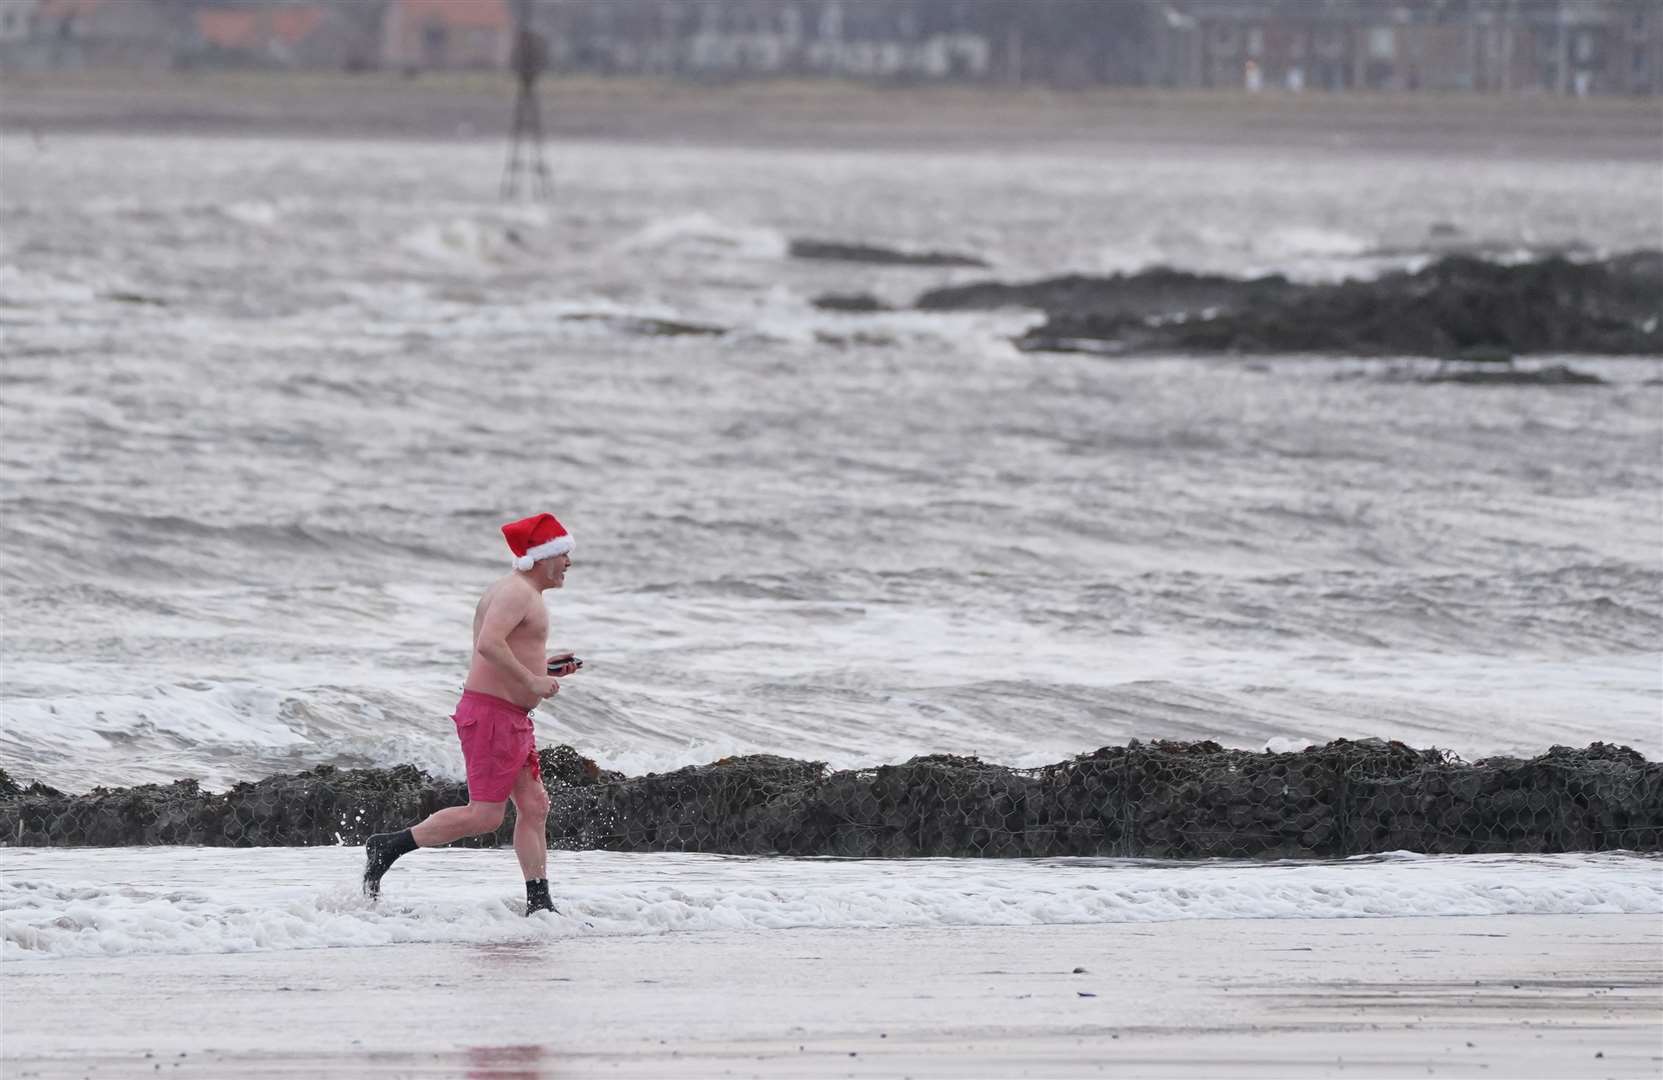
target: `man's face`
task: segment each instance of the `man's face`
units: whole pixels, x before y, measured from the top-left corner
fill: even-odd
[[[540,565],[543,569],[544,579],[551,588],[562,588],[565,574],[572,561],[569,554],[561,554],[542,561]]]

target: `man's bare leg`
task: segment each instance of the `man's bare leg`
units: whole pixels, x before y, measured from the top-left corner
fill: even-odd
[[[462,838],[493,831],[499,827],[505,815],[506,801],[491,802],[471,802],[465,806],[447,808],[436,811],[410,830],[417,844],[422,847],[440,846]]]
[[[549,895],[546,874],[547,845],[546,824],[549,808],[549,798],[541,780],[529,767],[520,771],[510,795],[516,809],[516,822],[514,832],[514,847],[527,887],[527,915],[539,910],[555,910]]]
[[[438,846],[465,837],[493,831],[500,825],[505,814],[506,801],[470,802],[467,806],[447,808],[437,811],[417,825],[398,833],[377,834],[366,840],[366,866],[363,883],[365,893],[372,898],[378,896],[381,878],[398,858],[416,848]]]

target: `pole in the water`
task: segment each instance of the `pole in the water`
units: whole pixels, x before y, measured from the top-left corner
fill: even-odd
[[[531,28],[531,0],[518,0],[515,39],[511,61],[518,87],[516,95],[509,155],[502,183],[502,196],[511,197],[517,194],[520,172],[529,173],[531,193],[538,199],[552,196],[552,182],[543,154],[543,142],[536,82],[547,65],[548,49],[544,38]]]

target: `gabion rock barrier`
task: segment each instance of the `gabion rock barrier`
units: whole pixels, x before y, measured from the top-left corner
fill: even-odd
[[[1469,763],[1444,752],[1373,740],[1335,742],[1289,754],[1227,750],[1215,743],[1131,742],[1039,768],[1013,769],[967,757],[931,754],[896,765],[832,772],[822,763],[755,754],[633,779],[601,768],[566,745],[540,752],[552,804],[548,835],[553,848],[897,858],[929,856],[1127,856],[1183,859],[1218,857],[1332,857],[1398,850],[1443,853],[1663,850],[1663,767],[1629,748],[1596,743],[1580,750],[1557,746],[1532,759],[1495,758]],[[326,766],[211,793],[189,781],[68,795],[36,783],[23,788],[0,770],[0,843],[26,846],[191,844],[227,846],[359,844],[371,833],[403,828],[436,809],[467,802],[466,787],[407,766],[343,771]],[[488,847],[511,842],[512,812],[498,833],[464,843]]]

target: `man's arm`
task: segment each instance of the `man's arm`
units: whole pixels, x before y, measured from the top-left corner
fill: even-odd
[[[527,669],[514,654],[507,643],[507,636],[525,620],[531,602],[541,602],[537,596],[518,589],[502,589],[492,597],[481,624],[475,645],[476,652],[508,675],[529,692],[545,698],[554,692],[546,685],[555,681],[543,673],[534,673]]]

